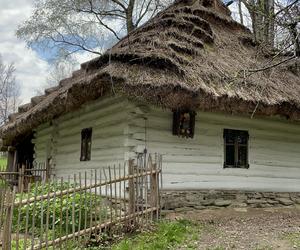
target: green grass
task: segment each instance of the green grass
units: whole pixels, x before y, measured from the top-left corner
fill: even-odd
[[[289,233],[284,236],[285,239],[288,240],[295,249],[300,249],[300,232],[296,232],[292,233]]]
[[[153,230],[145,232],[137,233],[122,239],[122,240],[109,246],[97,246],[91,247],[80,245],[80,241],[72,242],[72,241],[64,243],[64,249],[69,250],[80,250],[78,249],[99,250],[109,249],[114,250],[159,250],[176,249],[176,247],[184,247],[184,249],[189,250],[197,249],[197,244],[196,244],[199,239],[202,227],[195,223],[191,222],[187,220],[169,221],[165,220],[158,222],[154,225]],[[14,240],[12,243],[12,249],[16,249],[16,243]],[[20,246],[23,247],[24,245],[24,241],[22,238],[20,241]],[[30,245],[30,239],[27,244],[28,248]],[[51,246],[49,249],[53,249]]]
[[[5,171],[6,170],[7,158],[1,157],[0,158],[0,171]]]
[[[195,242],[198,240],[200,232],[200,226],[196,224],[186,220],[180,220],[176,221],[164,221],[158,222],[155,226],[155,230],[148,232],[141,233],[137,235],[130,237],[124,239],[118,243],[114,244],[111,249],[114,250],[160,250],[173,249],[177,246],[185,246],[185,249],[196,249]]]

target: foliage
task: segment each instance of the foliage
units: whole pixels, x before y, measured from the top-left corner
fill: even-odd
[[[1,157],[0,160],[0,171],[5,171],[6,170],[7,158]]]
[[[190,249],[194,247],[192,244],[193,241],[197,240],[199,233],[199,229],[198,225],[186,220],[172,221],[174,222],[166,221],[162,221],[157,223],[155,231],[142,233],[131,238],[127,238],[116,244],[111,248],[114,250],[159,250],[172,249],[179,245],[188,243],[188,246]]]
[[[100,55],[102,53],[104,44],[108,44],[108,48],[113,43],[143,23],[154,15],[168,4],[170,0],[130,0],[126,1],[106,0],[36,0],[35,8],[31,17],[18,27],[17,34],[18,37],[25,40],[29,45],[35,48],[52,50],[50,51],[56,53],[59,58],[62,55],[66,56],[79,51],[84,51]]]
[[[73,232],[73,230],[77,231],[85,228],[85,225],[89,226],[93,215],[100,205],[101,200],[100,196],[87,192],[80,193],[74,193],[60,197],[50,198],[41,201],[37,201],[27,205],[24,205],[14,209],[13,220],[13,229],[17,231],[17,227],[22,232],[26,232],[26,226],[28,231],[38,236],[43,235],[47,229],[49,233],[57,235],[65,235]],[[40,195],[45,195],[49,193],[75,187],[66,183],[59,185],[56,183],[50,183],[52,184],[37,185],[30,190],[27,194],[23,194],[22,198],[20,194],[17,194],[16,200],[31,198]],[[101,217],[105,215],[105,210],[102,211],[98,211]],[[28,216],[28,222],[26,219]]]

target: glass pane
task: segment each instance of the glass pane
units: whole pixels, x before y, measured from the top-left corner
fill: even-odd
[[[191,118],[190,113],[186,112],[184,112],[180,114],[180,125],[179,123],[180,133],[181,135],[189,137],[189,136],[191,133],[191,121],[190,123]]]
[[[234,144],[234,139],[235,137],[233,133],[227,133],[225,138],[225,142],[228,144]]]
[[[226,148],[226,160],[225,165],[229,166],[227,165],[233,166],[234,164],[234,146],[232,145],[227,145]]]
[[[84,139],[82,139],[81,146],[81,156],[80,160],[83,161],[87,160],[86,159],[86,140]]]
[[[89,141],[87,142],[86,155],[86,160],[90,160],[91,158],[91,141]]]
[[[238,135],[237,136],[237,143],[240,144],[247,144],[247,136],[242,134]]]
[[[241,166],[246,166],[248,164],[247,159],[247,147],[245,146],[239,146],[238,151],[238,165]]]

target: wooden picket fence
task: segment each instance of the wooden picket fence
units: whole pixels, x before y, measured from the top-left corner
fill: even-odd
[[[20,191],[15,187],[11,188],[0,188],[0,216],[1,244],[3,250],[14,249],[60,249],[71,242],[80,242],[82,249],[93,239],[101,239],[102,235],[121,233],[145,226],[160,215],[160,206],[161,166],[161,156],[157,155],[143,155],[134,160],[130,160],[121,165],[116,165],[81,173],[77,173],[67,178],[52,178],[40,182],[29,183],[27,188]]]
[[[24,164],[22,165],[17,165],[16,167],[17,171],[13,172],[9,171],[0,171],[0,187],[8,186],[12,187],[15,186],[18,188],[18,192],[22,192],[28,188],[29,183],[39,182],[46,181],[50,178],[50,171],[47,167],[45,163],[38,163],[40,164],[35,164],[32,166]]]

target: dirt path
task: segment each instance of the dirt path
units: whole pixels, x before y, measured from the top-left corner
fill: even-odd
[[[196,249],[224,250],[231,249],[264,250],[279,249],[284,250],[293,249],[300,249],[300,209],[293,208],[261,209],[241,209],[223,208],[225,209],[192,211],[181,213],[172,213],[168,214],[168,218],[175,219],[184,218],[199,222],[203,226],[199,240],[193,244]]]

